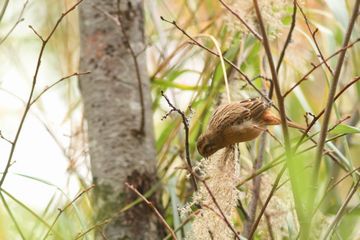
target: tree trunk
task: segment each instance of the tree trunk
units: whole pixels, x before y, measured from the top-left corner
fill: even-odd
[[[92,0],[83,4],[81,10],[81,37],[81,70],[91,71],[90,75],[81,78],[80,87],[83,96],[85,116],[87,120],[89,145],[93,178],[96,185],[95,195],[97,208],[96,222],[111,218],[111,222],[104,227],[103,231],[108,239],[159,239],[160,235],[156,217],[147,205],[140,203],[124,213],[119,213],[120,209],[138,197],[124,185],[126,181],[143,193],[149,190],[154,184],[156,180],[155,164],[156,164],[150,92],[144,50],[145,46],[144,29],[143,2],[139,0]],[[116,23],[117,19],[121,22],[121,26]],[[139,85],[139,75],[142,83]],[[156,201],[153,197],[152,202]]]

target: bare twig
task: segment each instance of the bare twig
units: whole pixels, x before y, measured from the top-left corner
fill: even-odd
[[[330,91],[328,97],[324,115],[323,123],[321,128],[320,133],[316,155],[313,176],[313,184],[317,185],[318,174],[319,170],[326,138],[327,134],[327,131],[330,119],[332,107],[335,99],[336,91],[342,67],[344,62],[346,50],[345,50],[340,53],[339,57],[334,74],[333,80],[331,84]],[[357,0],[355,3],[350,21],[347,30],[346,35],[344,39],[343,48],[348,46],[355,22],[358,15],[360,0]]]
[[[287,124],[287,119],[285,110],[284,99],[281,93],[280,85],[272,55],[270,47],[264,24],[259,7],[258,2],[257,0],[253,0],[253,2],[259,25],[263,39],[262,43],[264,47],[268,61],[272,77],[274,88],[276,95],[279,108],[279,112],[281,121],[282,130],[284,138],[285,149],[287,156],[288,154],[288,159],[291,159],[291,148],[288,129]]]
[[[126,182],[125,185],[131,190],[139,196],[154,212],[164,226],[169,232],[175,240],[177,239],[175,234],[174,232],[163,217],[162,216],[153,204],[144,196],[132,185]]]
[[[193,42],[194,45],[196,45],[210,53],[218,57],[220,57],[218,53],[210,49],[202,44],[191,36],[174,21],[170,21],[161,16],[161,19],[166,22],[171,24],[174,26],[180,31]],[[240,68],[238,67],[232,62],[226,58],[224,56],[223,60],[227,63],[240,74],[251,87],[261,96],[266,100],[269,102],[271,102],[266,95],[263,94],[261,90],[260,90],[252,83],[250,79],[246,74],[242,72]]]
[[[318,33],[318,28],[316,28],[313,32],[310,26],[310,23],[302,8],[297,2],[296,0],[295,1],[305,21],[305,23],[311,35],[318,52],[318,57],[320,57],[322,61],[328,69],[331,74],[332,75],[333,75],[333,71],[329,65],[328,64],[323,55],[319,45],[316,38],[316,34]]]
[[[237,13],[228,6],[223,0],[219,0],[222,5],[229,11],[244,25],[258,40],[262,41],[262,37],[253,29],[252,28],[251,26],[247,24],[245,20]]]
[[[2,133],[0,129],[0,138],[4,140],[10,144],[13,145],[13,142],[7,138],[2,134]]]
[[[249,206],[249,219],[246,223],[244,227],[244,231],[243,236],[248,237],[253,224],[256,216],[256,212],[259,200],[261,187],[261,175],[257,175],[253,180],[252,197]],[[266,139],[266,134],[263,133],[260,138],[259,148],[258,152],[258,156],[255,160],[253,167],[253,171],[255,172],[259,170],[262,166],[265,151]]]
[[[240,237],[229,221],[226,217],[219,205],[216,199],[212,193],[206,182],[207,181],[202,181],[212,200],[219,211],[222,217],[222,218],[225,222],[231,231],[234,233],[235,239],[239,239],[240,240]]]
[[[37,37],[43,42],[45,41],[43,37],[34,29],[32,25],[27,26],[32,30]]]
[[[165,92],[161,91],[161,95],[164,97],[168,104],[171,108],[170,112],[165,115],[164,117],[166,118],[169,114],[170,113],[175,111],[176,112],[182,117],[182,121],[184,126],[185,134],[185,145],[186,159],[188,167],[188,170],[190,174],[190,176],[192,180],[193,186],[196,192],[198,190],[197,181],[196,183],[196,178],[194,175],[191,161],[190,157],[189,142],[189,122],[184,112],[174,106],[167,97],[164,93]]]
[[[343,215],[346,208],[351,199],[358,189],[360,184],[360,177],[357,182],[353,186],[344,202],[338,211],[333,221],[329,226],[326,232],[324,239],[328,239],[329,237],[335,229]]]
[[[175,233],[183,229],[186,224],[195,216],[193,215],[197,215],[199,213],[200,209],[198,209],[196,210],[189,215],[179,226],[175,229],[174,230]],[[170,232],[166,237],[163,238],[163,240],[168,240],[171,236]]]
[[[300,146],[304,139],[307,135],[307,134],[310,130],[320,118],[323,114],[324,114],[325,110],[324,108],[320,113],[315,116],[313,114],[313,119],[303,134],[295,147],[295,153],[299,146]],[[336,101],[347,89],[358,81],[360,80],[360,76],[355,78],[341,89],[335,96],[333,101]]]
[[[297,9],[296,0],[293,0],[293,9],[292,20],[290,28],[285,42],[281,52],[280,55],[277,65],[276,70],[277,73],[279,73],[280,68],[286,52],[286,50],[291,41],[293,31],[294,31],[296,24],[296,19]],[[271,100],[272,91],[270,92],[269,90],[269,97]]]
[[[314,209],[313,214],[317,213],[316,212],[320,207],[328,193],[330,193],[334,188],[348,177],[352,175],[355,172],[359,170],[360,170],[360,167],[356,167],[358,168],[355,168],[351,171],[350,171],[342,177],[336,182],[330,186],[328,187],[326,191],[317,205],[318,206]]]
[[[141,77],[139,64],[137,58],[143,50],[138,53],[136,53],[134,49],[131,45],[129,39],[129,37],[124,28],[122,22],[120,11],[120,9],[118,9],[118,13],[117,17],[115,17],[108,12],[102,9],[95,5],[93,5],[93,7],[102,13],[116,24],[119,28],[123,36],[122,40],[124,44],[128,49],[132,58],[134,63],[136,76],[138,84],[138,88],[140,100],[141,110],[141,119],[139,131],[139,134],[144,135],[145,133],[145,110],[144,95],[142,85],[142,81]],[[117,4],[118,8],[121,4]]]
[[[271,221],[271,217],[265,210],[264,215],[269,234],[269,238],[270,240],[274,240],[275,239],[274,235],[274,231],[272,227]],[[262,203],[261,199],[259,199],[259,203],[261,207],[263,207],[263,203]],[[282,186],[280,186],[276,189],[278,189]]]
[[[359,38],[355,40],[355,41],[344,47],[343,47],[328,57],[323,61],[315,65],[298,81],[288,90],[283,94],[284,98],[290,93],[294,90],[293,89],[300,85],[303,81],[307,80],[309,75],[319,67],[323,64],[331,59],[340,53],[347,50],[349,48],[350,48],[360,41],[360,38]]]
[[[84,236],[93,230],[101,227],[108,224],[111,220],[112,219],[107,219],[99,223],[97,223],[90,227],[85,231],[84,232],[80,232],[74,239],[75,240],[79,239],[83,239]]]
[[[28,3],[28,0],[26,0],[21,11],[17,20],[10,30],[8,32],[3,38],[3,39],[0,40],[0,45],[3,44],[10,35],[14,30],[17,26],[19,24],[25,19],[22,17],[24,13],[26,7]]]
[[[122,25],[122,18],[120,12],[120,7],[119,0],[117,5],[118,7],[118,16],[119,26],[123,35],[123,41],[125,45],[126,45],[130,52],[135,66],[135,71],[138,83],[138,88],[140,100],[141,108],[141,117],[140,128],[139,132],[141,135],[145,135],[145,110],[144,95],[143,91],[142,82],[140,71],[140,67],[137,59],[137,55],[138,55],[134,50],[130,43],[129,38],[129,37],[126,32],[126,31]]]
[[[10,0],[5,0],[3,4],[3,7],[0,12],[0,23],[4,15],[8,5],[9,1]]]
[[[277,178],[276,178],[272,188],[258,216],[251,229],[248,240],[249,239],[250,240],[252,239],[260,221],[272,197],[276,190],[280,180],[282,176],[286,169],[286,165],[284,165],[277,176]]]
[[[334,125],[333,127],[332,125],[332,127],[328,129],[328,132],[332,131],[332,130],[345,121],[351,118],[351,116],[349,115],[346,116],[338,120]]]
[[[51,84],[52,85],[48,86],[39,93],[37,97],[36,97],[31,101],[30,105],[33,105],[42,95],[55,86],[60,83],[67,79],[72,78],[70,77],[85,75],[91,73],[89,72],[82,72],[78,73],[74,73],[70,75],[64,77]]]
[[[63,212],[72,205],[84,194],[88,192],[94,188],[95,186],[96,185],[91,185],[91,186],[82,191],[70,202],[62,208],[63,209],[58,208],[59,211],[57,215],[51,225],[47,232],[43,238],[43,240],[45,240],[48,236],[52,230],[55,224]]]
[[[32,26],[31,28],[38,37],[39,37],[42,42],[42,43],[38,58],[37,57],[37,62],[30,92],[28,98],[27,103],[25,107],[24,112],[22,116],[11,148],[10,151],[4,171],[0,181],[0,188],[4,182],[5,179],[9,169],[16,146],[26,118],[29,111],[36,84],[41,63],[41,61],[45,48],[48,42],[53,35],[59,25],[62,21],[64,17],[76,8],[83,0],[80,0],[76,3],[70,8],[60,16],[52,30],[49,34],[45,39],[38,34]]]

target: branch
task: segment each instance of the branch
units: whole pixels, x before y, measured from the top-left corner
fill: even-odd
[[[128,49],[132,58],[134,63],[136,76],[138,84],[138,88],[140,100],[141,110],[141,119],[139,131],[139,134],[144,135],[145,135],[145,110],[144,95],[142,87],[142,83],[139,64],[137,58],[139,54],[144,51],[140,51],[140,53],[136,53],[132,46],[131,45],[129,39],[129,37],[126,32],[121,21],[120,9],[116,12],[118,12],[117,18],[113,16],[108,12],[100,8],[95,5],[93,5],[93,7],[102,13],[116,24],[120,29],[121,33],[123,36],[122,40],[124,44]],[[117,3],[119,9],[119,4],[118,5]]]
[[[2,133],[0,129],[0,138],[4,140],[10,144],[13,145],[13,142],[7,138],[2,134]]]
[[[313,183],[317,186],[317,182],[319,170],[326,138],[329,122],[331,114],[332,107],[335,99],[336,90],[340,76],[341,70],[345,59],[346,49],[340,53],[336,68],[334,74],[333,81],[331,85],[324,114],[324,118],[320,133],[316,155],[314,170],[313,175]],[[356,19],[358,15],[360,0],[357,0],[354,5],[352,14],[343,44],[344,49],[349,43],[352,31],[355,24]]]
[[[261,15],[257,0],[253,0],[254,6],[259,24],[259,25],[263,39],[263,41],[262,42],[267,56],[272,77],[274,88],[276,95],[279,108],[279,112],[281,121],[282,130],[284,138],[285,150],[288,155],[289,159],[290,159],[291,152],[291,148],[288,129],[284,103],[284,98],[283,98],[281,93],[279,81],[275,67],[271,51],[270,46],[265,29],[264,23]]]
[[[30,26],[31,29],[33,29],[34,33],[39,37],[42,42],[42,43],[36,66],[31,88],[26,105],[17,130],[14,140],[11,142],[13,142],[7,161],[3,174],[0,180],[0,188],[4,182],[6,176],[11,165],[12,158],[15,151],[16,146],[26,118],[31,106],[32,99],[34,92],[36,84],[41,63],[41,61],[45,48],[48,42],[61,22],[65,16],[75,9],[83,0],[80,0],[69,9],[61,15],[61,16],[57,21],[51,32],[49,34],[45,39],[40,35],[36,32],[34,28]]]
[[[351,199],[358,189],[358,188],[360,185],[360,179],[356,182],[355,186],[354,184],[353,186],[344,202],[338,211],[333,221],[329,226],[325,235],[324,239],[328,239],[328,238],[334,230],[339,222],[347,206]]]
[[[315,116],[311,114],[313,117],[313,118],[311,122],[308,126],[304,133],[303,134],[295,147],[295,153],[296,151],[303,141],[305,137],[306,137],[310,130],[315,124],[322,115],[324,114],[325,110],[324,108],[319,114]],[[336,101],[347,89],[358,81],[360,80],[360,76],[355,78],[340,90],[336,96],[334,97],[334,101]]]
[[[242,17],[229,7],[223,0],[219,0],[222,5],[228,10],[243,24],[257,39],[261,41],[263,40],[261,36],[253,29],[252,29],[250,25],[249,26],[243,18],[242,20]]]
[[[317,206],[314,210],[313,214],[315,214],[317,210],[318,210],[325,199],[326,195],[331,192],[334,188],[348,177],[354,173],[355,172],[359,170],[360,170],[360,167],[356,167],[358,168],[355,168],[351,171],[349,172],[341,178],[336,182],[327,188],[325,193],[319,202]]]
[[[154,212],[164,226],[169,232],[172,236],[174,240],[176,240],[177,239],[175,234],[174,232],[163,217],[162,216],[153,204],[145,197],[132,185],[126,182],[125,185],[142,199]]]
[[[285,42],[278,61],[276,69],[277,74],[278,74],[283,60],[285,55],[286,50],[291,41],[293,31],[294,31],[296,24],[296,19],[297,9],[296,0],[294,0],[293,3],[293,9],[292,20],[290,28]],[[269,91],[269,97],[271,100],[272,91]]]
[[[75,76],[79,76],[88,74],[91,72],[82,72],[78,73],[74,73],[70,75],[64,77],[51,84],[52,85],[48,86],[39,93],[37,97],[36,97],[31,101],[30,106],[34,104],[42,95],[55,86],[60,83],[67,79],[72,77]]]
[[[3,2],[3,7],[0,12],[0,23],[2,19],[8,6],[8,4],[10,0],[5,0],[4,4]]]
[[[70,202],[66,205],[65,206],[64,208],[60,209],[60,208],[58,209],[59,211],[53,222],[45,235],[43,239],[44,240],[48,237],[49,234],[52,230],[55,224],[59,218],[62,213],[68,208],[72,205],[73,205],[75,201],[76,201],[84,194],[88,192],[94,188],[95,186],[96,185],[91,185],[91,186],[87,188],[81,192]]]
[[[307,80],[309,75],[315,70],[323,64],[331,59],[340,53],[344,51],[346,51],[346,49],[350,48],[358,42],[360,41],[360,37],[353,42],[346,46],[340,49],[331,55],[323,61],[316,65],[313,65],[313,68],[308,71],[300,80],[296,83],[287,91],[285,93],[283,96],[284,96],[284,98],[291,92],[292,92],[294,88],[300,85],[303,81]]]
[[[277,178],[276,178],[272,188],[258,216],[251,229],[248,240],[249,239],[250,240],[252,239],[257,228],[260,222],[261,218],[265,211],[273,195],[277,189],[277,187],[282,176],[286,169],[286,165],[284,165],[277,176]]]
[[[211,191],[207,184],[205,180],[203,180],[202,183],[203,183],[211,198],[214,203],[218,209],[223,219],[229,228],[234,234],[235,235],[235,239],[241,239],[237,232],[236,231],[230,223],[228,219],[226,217],[219,205]]]
[[[162,120],[166,118],[170,113],[175,112],[176,112],[181,115],[184,126],[185,134],[185,143],[186,159],[188,167],[188,170],[190,174],[195,191],[199,190],[198,189],[197,183],[194,175],[190,157],[189,144],[189,122],[184,112],[174,106],[167,97],[164,93],[165,92],[161,91],[161,95],[164,97],[171,109],[162,119]]]
[[[296,0],[295,1],[305,21],[307,27],[311,35],[316,47],[318,52],[317,56],[321,58],[322,62],[324,62],[326,66],[331,74],[332,75],[334,75],[332,70],[330,66],[328,64],[323,55],[319,45],[316,38],[316,34],[318,33],[318,28],[316,28],[313,32],[311,29],[309,21],[303,10],[299,4],[298,4]]]
[[[84,232],[80,232],[74,239],[74,240],[83,239],[85,235],[93,230],[101,227],[108,224],[111,220],[109,219],[107,219],[99,223],[97,223],[90,227],[86,230]]]
[[[346,116],[338,120],[332,127],[328,129],[328,132],[332,131],[332,130],[345,121],[351,118],[351,116],[349,115]]]
[[[196,45],[210,53],[218,57],[220,57],[219,54],[205,46],[199,42],[191,36],[174,21],[170,21],[161,16],[160,18],[164,21],[171,24],[177,28],[180,31],[193,42],[194,45]],[[238,67],[232,62],[226,58],[223,58],[226,63],[227,63],[241,75],[245,80],[259,95],[263,97],[266,101],[271,102],[271,100],[260,90],[253,84],[248,76],[239,69],[241,68]]]
[[[257,175],[254,179],[253,177],[253,182],[252,197],[249,205],[250,207],[249,214],[249,218],[245,225],[243,234],[245,237],[249,237],[250,232],[255,220],[257,207],[258,205],[260,195],[261,181],[261,175]],[[258,156],[255,160],[255,162],[253,166],[253,169],[254,173],[260,169],[261,169],[263,161],[265,149],[266,139],[266,135],[264,132],[261,136],[259,145]]]
[[[14,30],[17,26],[17,25],[23,21],[24,21],[24,18],[22,17],[24,13],[26,7],[28,3],[28,0],[26,0],[24,4],[20,13],[16,22],[13,26],[4,37],[4,38],[0,40],[0,45],[3,44],[10,35]]]

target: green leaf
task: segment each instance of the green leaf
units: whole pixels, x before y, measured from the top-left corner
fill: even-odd
[[[335,127],[335,128],[330,131],[331,134],[351,134],[360,133],[360,128],[355,127],[344,124],[339,124],[339,125]]]
[[[165,81],[161,79],[154,79],[152,82],[152,84],[160,86],[163,89],[169,88],[173,88],[183,90],[192,90],[190,91],[200,90],[198,89],[202,87],[201,86],[193,85],[189,85],[177,83],[170,81]]]

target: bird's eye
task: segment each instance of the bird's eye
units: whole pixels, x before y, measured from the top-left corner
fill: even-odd
[[[213,145],[211,144],[206,144],[204,148],[205,152],[207,152],[207,153],[212,151],[213,149]]]

